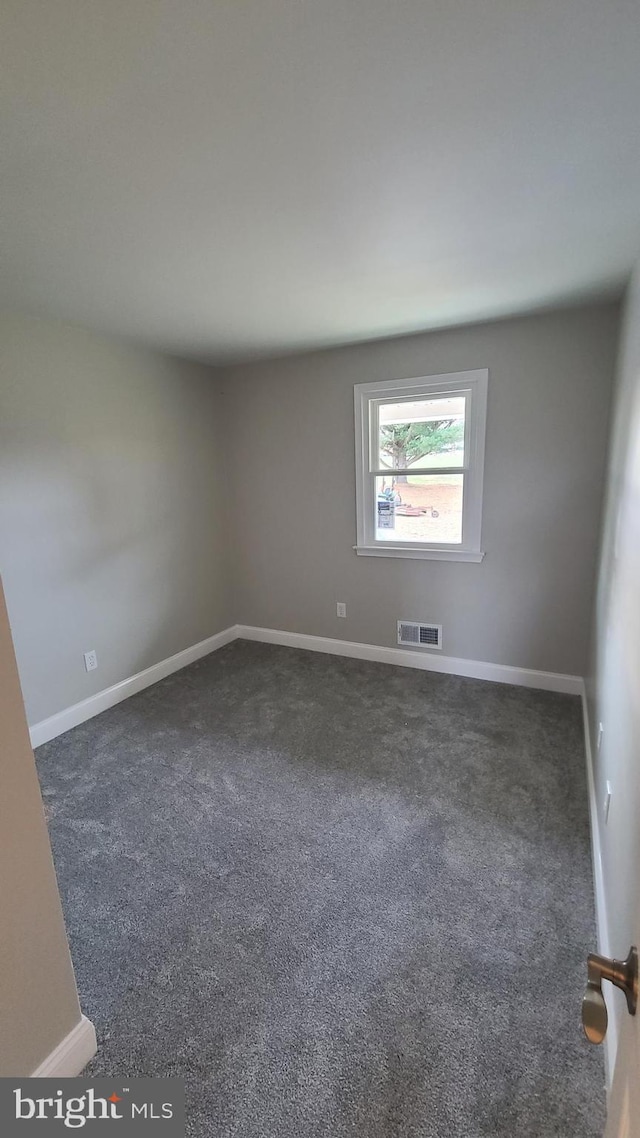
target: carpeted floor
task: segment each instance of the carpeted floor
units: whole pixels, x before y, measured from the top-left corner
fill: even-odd
[[[581,715],[577,698],[238,641],[39,749],[37,757],[83,1008],[97,1025],[100,1047],[91,1074],[182,1074],[186,1081],[190,1135],[243,1138],[470,1138],[477,1136],[588,1138],[602,1134],[604,1114],[602,1053],[583,1041],[579,1018],[587,952],[595,946]]]

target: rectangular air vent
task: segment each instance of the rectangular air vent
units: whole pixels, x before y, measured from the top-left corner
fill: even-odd
[[[418,622],[398,621],[397,625],[398,633],[398,643],[403,645],[420,648],[442,649],[442,626]]]

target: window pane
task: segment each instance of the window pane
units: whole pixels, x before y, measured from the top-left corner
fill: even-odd
[[[394,542],[460,544],[462,539],[463,474],[445,475],[414,475],[410,473],[398,476],[377,476],[376,481],[376,534],[377,540]]]
[[[459,466],[464,464],[465,396],[448,396],[379,404],[379,426],[378,455],[379,469],[400,469],[424,466]]]

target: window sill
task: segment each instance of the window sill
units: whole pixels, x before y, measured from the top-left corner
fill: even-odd
[[[447,561],[471,562],[478,563],[482,561],[485,555],[483,551],[478,551],[458,549],[434,548],[424,548],[408,546],[384,546],[353,546],[358,556],[393,557]]]

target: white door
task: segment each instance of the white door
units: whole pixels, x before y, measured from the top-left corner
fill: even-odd
[[[640,1008],[633,1017],[626,1013],[622,996],[616,995],[620,1011],[619,1018],[620,1032],[613,1080],[609,1099],[606,1138],[640,1138]],[[636,580],[636,620],[629,632],[629,653],[635,657],[635,699],[632,691],[627,692],[628,697],[627,710],[630,717],[630,738],[634,741],[640,766],[640,648],[640,566]],[[635,883],[635,894],[629,895],[630,925],[633,944],[640,948],[640,858],[637,865],[638,871]],[[617,956],[626,956],[628,945],[615,946]],[[632,634],[636,642],[631,644]]]
[[[612,563],[611,584],[606,615],[604,643],[605,673],[601,690],[601,709],[613,754],[632,774],[625,803],[620,803],[624,824],[611,838],[618,844],[610,849],[617,881],[623,891],[617,898],[619,905],[618,940],[627,934],[629,941],[610,946],[616,957],[625,958],[631,943],[640,948],[640,818],[635,816],[640,780],[640,431],[633,429],[620,495],[621,507],[617,521]],[[633,1017],[627,1014],[622,994],[607,994],[607,1000],[618,1000],[619,1043],[609,1104],[606,1138],[640,1138],[640,1011]],[[640,385],[636,397],[636,412],[630,419],[640,425]]]
[[[621,1034],[614,1078],[610,1099],[606,1138],[638,1138],[640,1134],[640,1053],[636,1015],[625,1022]]]

